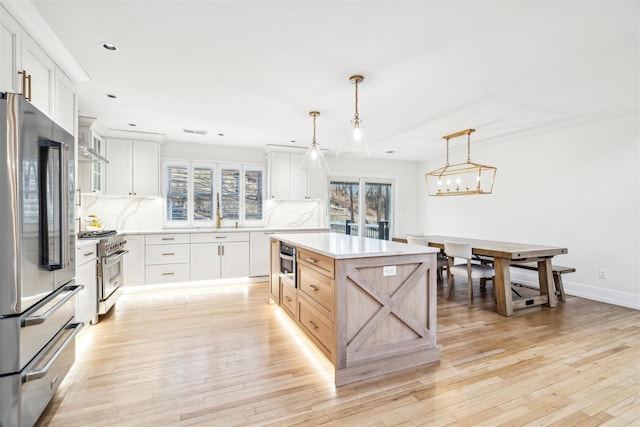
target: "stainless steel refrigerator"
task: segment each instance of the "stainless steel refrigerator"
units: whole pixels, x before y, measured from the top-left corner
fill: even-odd
[[[75,336],[83,325],[75,322],[76,295],[83,287],[75,284],[74,173],[74,138],[20,95],[0,93],[0,426],[31,426],[36,422],[75,360]]]

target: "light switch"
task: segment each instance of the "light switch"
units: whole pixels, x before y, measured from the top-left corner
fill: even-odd
[[[396,274],[396,267],[395,265],[393,266],[383,266],[383,276],[395,276]]]

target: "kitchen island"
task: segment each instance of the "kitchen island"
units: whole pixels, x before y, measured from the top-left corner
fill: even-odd
[[[346,384],[439,360],[440,356],[436,341],[436,258],[438,249],[334,233],[305,233],[301,234],[275,234],[271,236],[271,269],[270,298],[282,308],[317,347],[335,366],[335,385]],[[295,253],[296,266],[294,275],[280,273],[280,246],[281,242],[296,249]]]

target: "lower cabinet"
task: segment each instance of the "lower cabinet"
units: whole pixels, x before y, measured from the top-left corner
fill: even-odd
[[[125,286],[136,286],[146,284],[145,271],[145,235],[128,235],[124,238],[126,239],[126,248],[129,252],[125,255],[123,260],[124,272],[124,282]]]
[[[211,280],[249,276],[249,268],[250,238],[248,232],[235,232],[231,233],[195,233],[191,235],[190,255],[191,261],[190,268],[191,280]]]
[[[79,245],[76,250],[76,263],[77,267],[76,276],[76,283],[85,286],[83,290],[77,294],[76,315],[76,320],[85,324],[94,323],[97,319],[97,307],[98,303],[97,288],[97,243],[86,245]]]
[[[145,246],[146,284],[190,281],[190,246],[189,244],[190,238],[189,234],[158,234],[156,235],[147,235],[145,239],[146,244]]]

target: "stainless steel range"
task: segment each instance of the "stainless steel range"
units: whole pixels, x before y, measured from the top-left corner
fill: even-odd
[[[108,235],[101,238],[98,244],[98,263],[97,274],[98,296],[98,315],[106,314],[119,298],[123,291],[124,257],[129,251],[125,249],[126,241],[123,236],[118,236],[114,230]]]

